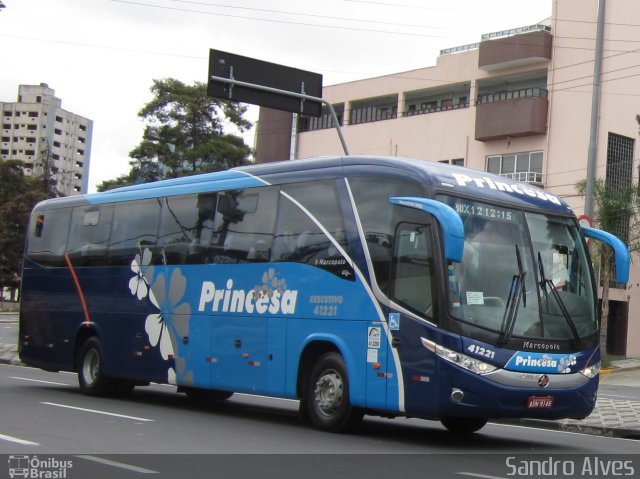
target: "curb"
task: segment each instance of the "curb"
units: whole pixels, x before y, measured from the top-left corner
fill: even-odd
[[[604,375],[615,374],[630,371],[640,370],[640,366],[631,366],[633,367],[628,367],[622,368],[618,367],[612,368],[608,368],[600,371],[600,374]]]
[[[489,421],[498,424],[514,425],[532,427],[543,429],[607,437],[640,440],[640,430],[625,428],[615,428],[603,426],[584,424],[563,423],[563,422],[534,419],[499,419],[497,420]]]

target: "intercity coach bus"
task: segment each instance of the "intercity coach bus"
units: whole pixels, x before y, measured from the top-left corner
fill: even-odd
[[[273,163],[114,189],[103,193],[47,200],[34,207],[27,235],[20,316],[19,349],[22,362],[51,371],[77,371],[81,391],[89,395],[123,394],[151,382],[173,384],[188,396],[222,401],[237,392],[300,400],[300,416],[321,430],[338,432],[352,429],[365,414],[436,419],[454,433],[477,432],[490,418],[585,418],[596,402],[600,362],[597,291],[585,237],[603,241],[614,249],[618,282],[627,282],[630,254],[622,242],[606,232],[580,227],[570,207],[557,196],[527,184],[460,167],[400,158],[345,156]]]

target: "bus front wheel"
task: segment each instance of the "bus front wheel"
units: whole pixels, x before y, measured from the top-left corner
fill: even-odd
[[[305,415],[313,426],[321,430],[331,432],[346,432],[356,427],[363,417],[362,411],[350,404],[348,378],[344,361],[341,355],[334,352],[329,352],[320,357],[313,367],[307,385],[305,397],[302,402],[307,411]]]
[[[441,422],[446,429],[455,434],[470,434],[476,432],[486,425],[487,420],[482,418],[459,418],[452,417],[441,419]]]

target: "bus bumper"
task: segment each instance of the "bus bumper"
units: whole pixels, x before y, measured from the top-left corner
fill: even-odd
[[[468,371],[454,365],[442,362],[439,377],[438,392],[438,417],[520,418],[557,419],[569,418],[582,420],[592,412],[596,402],[599,376],[590,379],[580,373],[564,374],[521,373],[502,370],[482,376]]]

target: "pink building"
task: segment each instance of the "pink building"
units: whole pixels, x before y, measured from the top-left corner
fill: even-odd
[[[598,5],[598,0],[554,0],[550,19],[540,24],[484,35],[479,43],[442,50],[435,66],[325,87],[322,96],[335,107],[351,154],[403,156],[450,163],[499,174],[538,185],[563,198],[573,207],[577,216],[583,214],[585,198],[576,190],[576,183],[586,178],[591,116]],[[640,28],[640,11],[635,0],[610,0],[606,5],[596,171],[596,176],[619,185],[629,184],[637,175],[634,144],[639,131],[635,116],[640,113]],[[257,141],[257,161],[288,158],[297,159],[329,154],[342,154],[341,146],[328,114],[320,118],[294,118],[292,135],[285,113],[262,109]],[[610,354],[640,357],[640,269],[635,263],[627,289],[612,288],[608,350]],[[269,129],[270,134],[261,138],[260,128]]]

